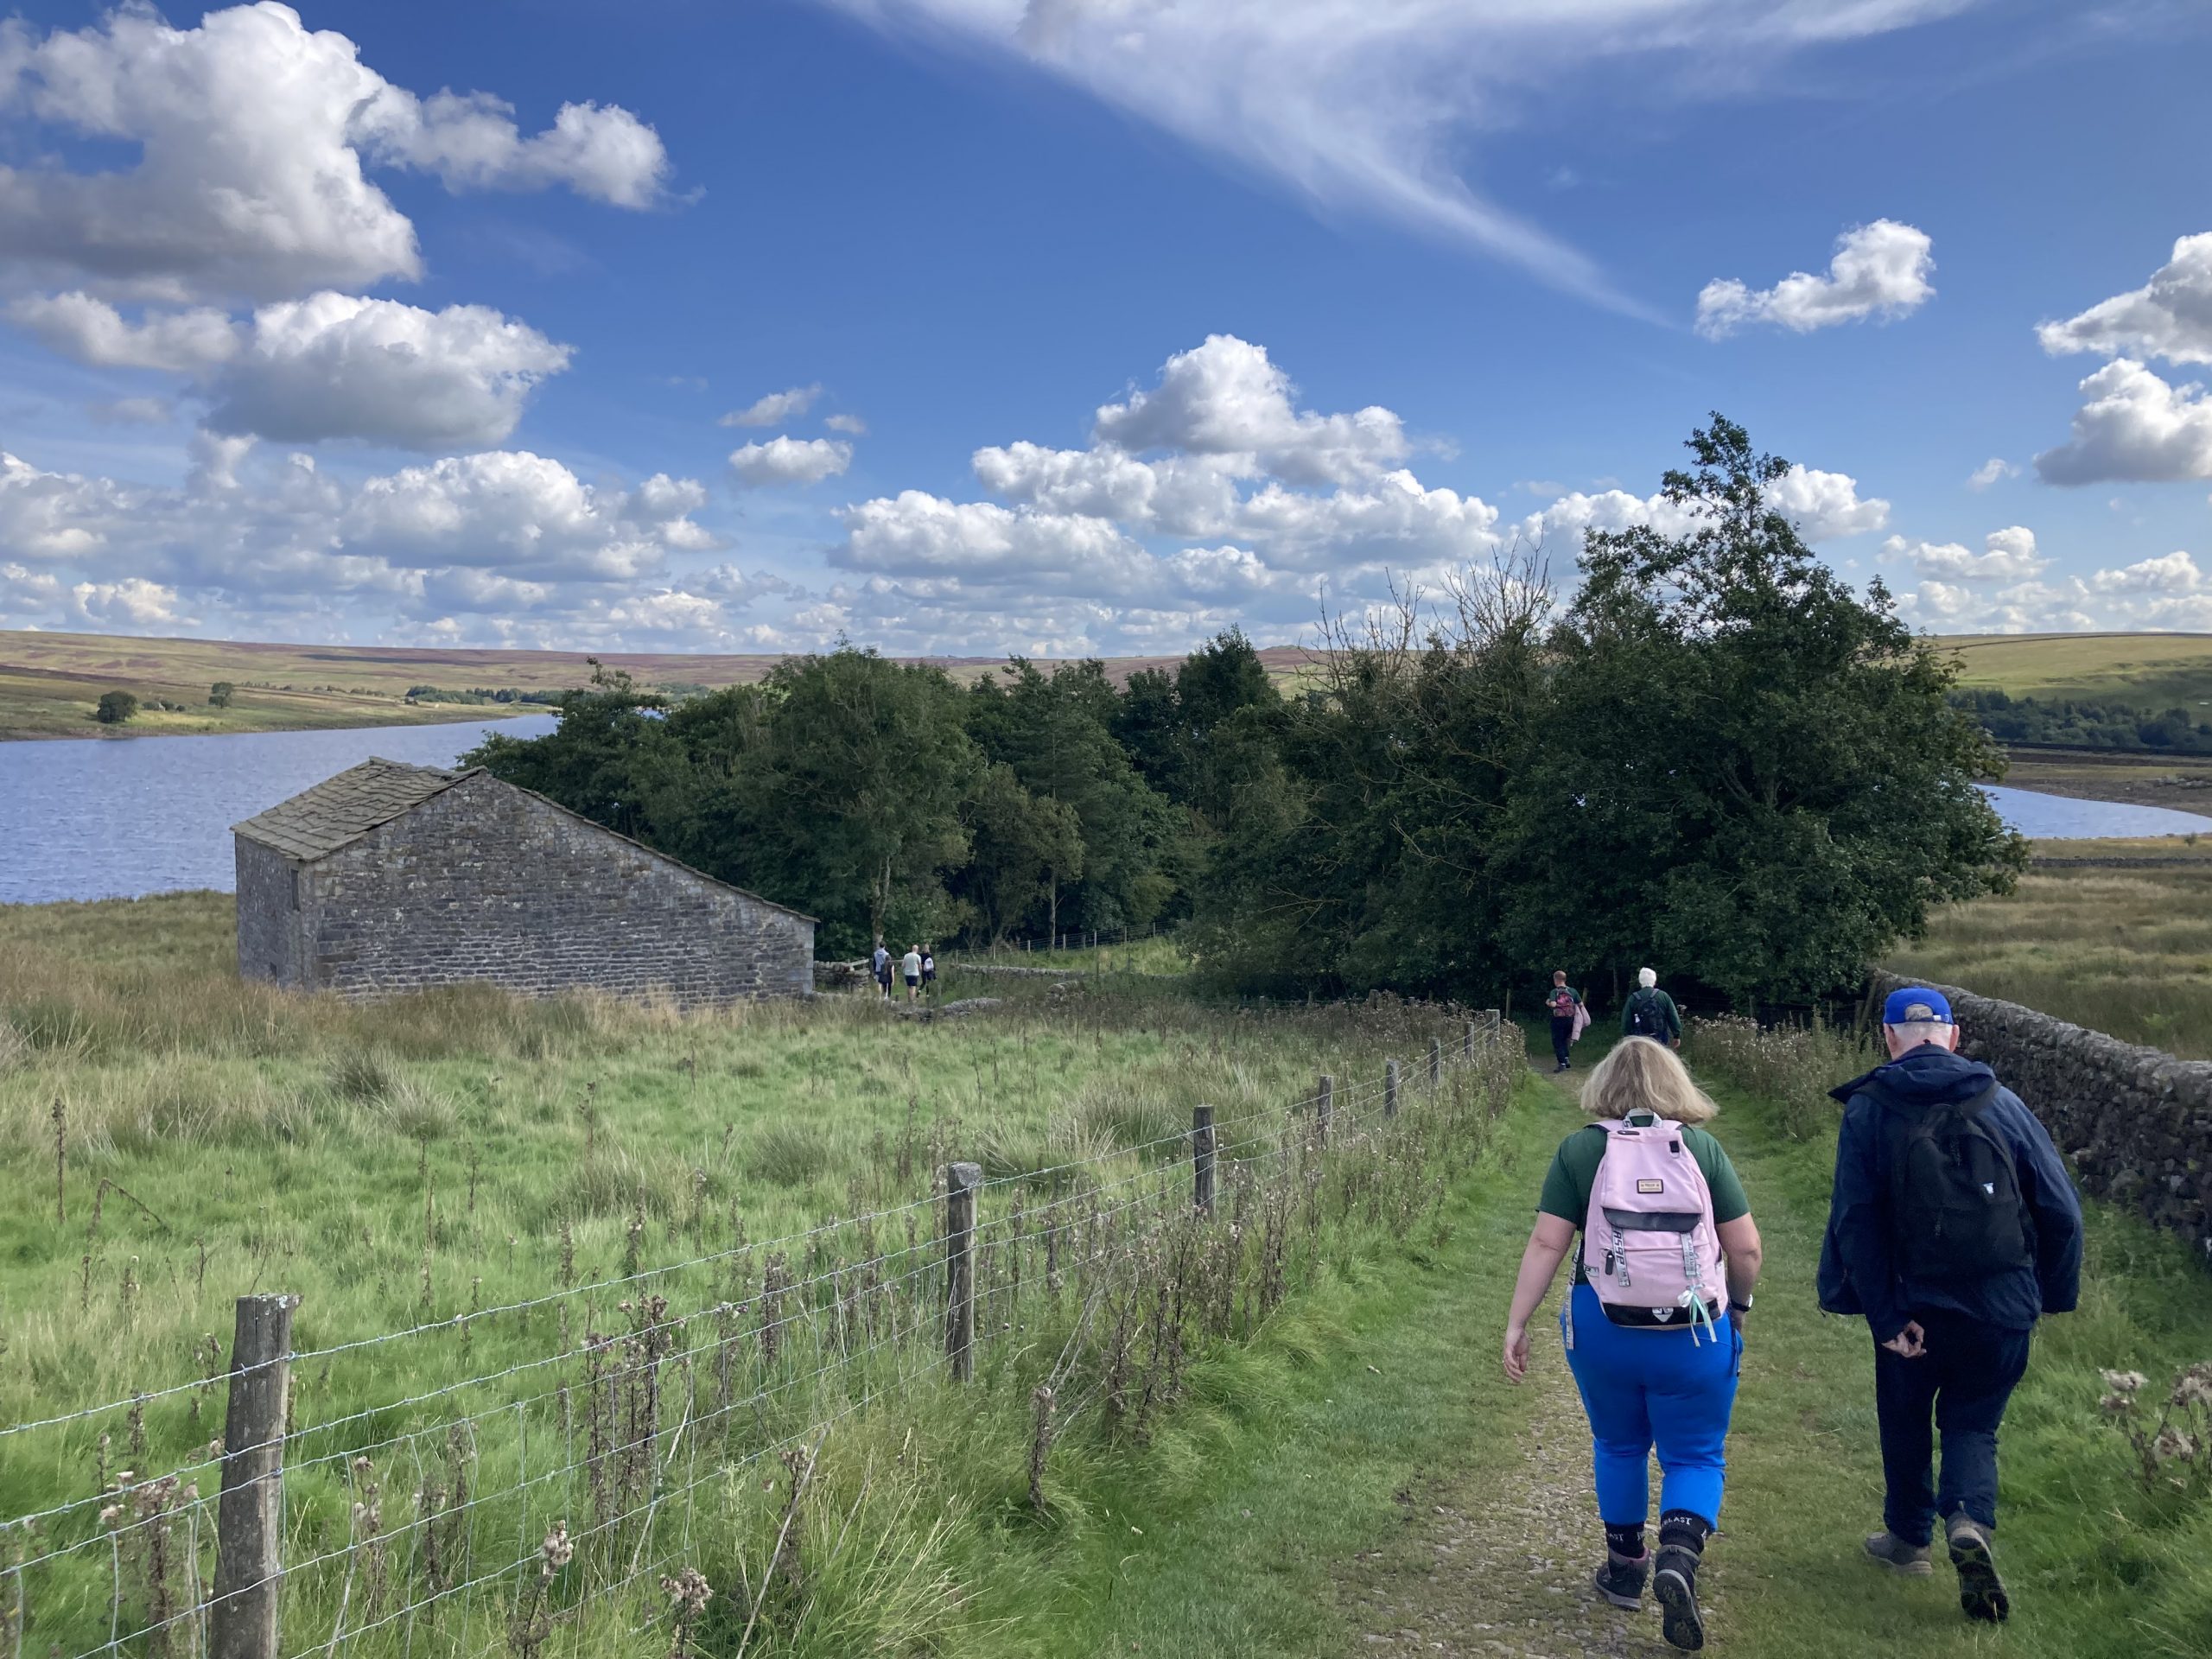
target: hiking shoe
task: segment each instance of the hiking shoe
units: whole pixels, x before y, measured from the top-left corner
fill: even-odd
[[[1605,1561],[1597,1570],[1592,1581],[1599,1595],[1616,1607],[1637,1611],[1642,1607],[1643,1594],[1652,1568],[1649,1551],[1635,1557],[1626,1557],[1608,1549]]]
[[[1658,1550],[1654,1577],[1654,1590],[1662,1609],[1662,1635],[1668,1643],[1680,1650],[1701,1650],[1705,1643],[1704,1627],[1696,1597],[1695,1583],[1700,1557],[1696,1551],[1672,1545]]]
[[[1961,1511],[1949,1516],[1946,1527],[1948,1554],[1959,1577],[1961,1606],[1967,1618],[2000,1624],[2009,1617],[2009,1600],[1996,1568],[1986,1529]]]
[[[1933,1573],[1930,1546],[1911,1546],[1885,1529],[1864,1540],[1864,1548],[1867,1555],[1900,1575],[1924,1576]]]

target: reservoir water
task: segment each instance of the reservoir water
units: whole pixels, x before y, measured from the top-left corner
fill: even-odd
[[[0,742],[0,903],[35,903],[133,896],[195,887],[230,891],[234,882],[230,825],[372,755],[422,765],[448,766],[494,730],[521,739],[553,730],[554,715],[417,726],[220,735]],[[1986,791],[2007,822],[2032,838],[2133,837],[2212,832],[2212,817],[2156,807],[2075,799],[1994,786]]]
[[[136,896],[183,888],[233,889],[232,824],[372,756],[427,766],[449,766],[492,731],[523,739],[551,732],[556,717],[542,715],[414,726],[208,735],[0,742],[0,904]]]
[[[2161,807],[2073,798],[2001,786],[1984,786],[1984,791],[2006,823],[2031,839],[2130,838],[2212,833],[2212,817]]]

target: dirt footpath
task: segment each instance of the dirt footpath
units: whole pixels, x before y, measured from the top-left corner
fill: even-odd
[[[1403,1524],[1397,1538],[1346,1563],[1337,1576],[1345,1616],[1361,1633],[1353,1655],[1515,1656],[1518,1659],[1635,1659],[1674,1652],[1660,1637],[1656,1602],[1648,1595],[1641,1615],[1618,1610],[1598,1598],[1589,1580],[1604,1548],[1592,1490],[1588,1431],[1557,1335],[1557,1286],[1533,1326],[1527,1425],[1504,1429],[1521,1437],[1520,1467],[1508,1478],[1457,1476],[1445,1470],[1399,1494]],[[1725,1539],[1717,1539],[1700,1589],[1711,1647],[1726,1640]],[[1493,1340],[1480,1349],[1484,1363],[1495,1363]]]

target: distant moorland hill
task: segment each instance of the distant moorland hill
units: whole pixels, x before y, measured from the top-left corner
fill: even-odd
[[[0,631],[0,738],[241,731],[410,723],[527,711],[526,704],[409,698],[417,687],[448,695],[480,691],[547,695],[586,683],[589,672],[586,652],[454,648],[320,645]],[[2152,709],[2212,707],[2212,634],[2138,632],[1955,637],[1967,686],[1998,688],[2016,697],[2103,701]],[[600,659],[649,686],[713,687],[759,681],[780,658],[777,655],[606,652]],[[1305,646],[1277,644],[1260,652],[1269,671],[1287,684],[1313,664]],[[122,728],[99,725],[93,714],[103,694],[129,690],[143,711]],[[1109,674],[1118,684],[1144,668],[1173,667],[1180,658],[1167,655],[1107,658]],[[926,658],[963,681],[1003,664],[1000,657]],[[236,688],[227,709],[208,705],[209,689],[219,681]]]
[[[296,645],[0,630],[0,738],[185,734],[417,723],[533,711],[524,703],[409,697],[417,687],[451,696],[473,691],[551,694],[588,683],[590,671],[585,652],[478,649]],[[715,687],[758,682],[782,658],[779,655],[606,652],[599,659],[647,686]],[[119,690],[136,696],[142,710],[124,727],[102,726],[94,716],[101,696]],[[1277,645],[1260,652],[1271,672],[1287,681],[1311,660],[1304,647]],[[1003,665],[1003,658],[926,658],[963,681]],[[1141,669],[1175,666],[1180,656],[1109,658],[1109,672],[1118,684]],[[228,707],[209,706],[209,690],[220,681],[235,687]]]

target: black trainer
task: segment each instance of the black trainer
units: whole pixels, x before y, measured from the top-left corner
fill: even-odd
[[[1699,1551],[1679,1545],[1668,1545],[1657,1551],[1653,1587],[1662,1610],[1662,1636],[1669,1644],[1681,1650],[1699,1651],[1704,1647],[1704,1629],[1696,1596],[1696,1578],[1700,1560]]]
[[[1635,1557],[1624,1556],[1608,1548],[1606,1560],[1596,1571],[1592,1581],[1599,1595],[1616,1607],[1637,1611],[1642,1608],[1643,1592],[1651,1572],[1651,1557],[1649,1550]]]
[[[1993,1556],[1986,1530],[1963,1512],[1952,1514],[1946,1523],[1947,1541],[1950,1559],[1958,1573],[1961,1609],[1969,1618],[2000,1624],[2009,1618],[2009,1599],[1994,1564]]]

